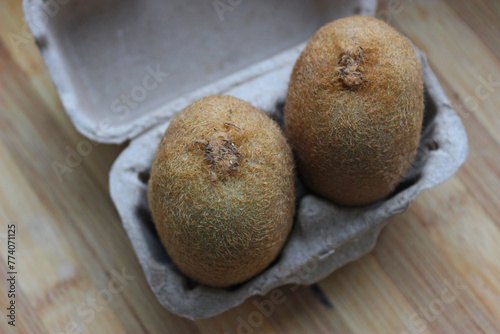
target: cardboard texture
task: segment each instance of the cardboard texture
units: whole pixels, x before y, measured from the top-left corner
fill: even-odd
[[[325,2],[319,1],[292,1],[284,12],[273,10],[273,21],[267,29],[275,36],[251,40],[254,55],[236,64],[224,65],[231,60],[220,50],[237,51],[233,34],[243,40],[258,32],[246,25],[256,12],[279,5],[279,1],[243,2],[222,20],[212,6],[214,18],[179,0],[159,4],[154,0],[144,1],[142,10],[135,1],[128,0],[119,5],[117,1],[70,1],[60,6],[59,13],[41,25],[36,18],[45,10],[41,0],[24,0],[27,21],[41,49],[45,61],[66,109],[79,131],[92,139],[102,142],[122,142],[132,137],[130,144],[120,155],[110,171],[110,187],[111,195],[149,283],[161,304],[174,313],[192,319],[212,317],[242,303],[245,299],[258,294],[262,295],[285,284],[311,284],[320,280],[341,266],[358,258],[370,251],[388,218],[405,210],[418,194],[451,177],[465,160],[467,153],[467,142],[465,130],[422,53],[417,51],[422,64],[426,94],[426,105],[423,131],[418,153],[410,170],[394,192],[386,199],[366,207],[354,208],[339,207],[308,192],[299,184],[297,213],[291,235],[277,260],[263,272],[247,282],[228,289],[215,289],[199,285],[189,280],[176,269],[158,238],[150,216],[147,200],[147,183],[156,148],[172,116],[195,100],[209,94],[228,94],[243,99],[267,113],[281,124],[288,83],[293,66],[306,41],[320,26],[339,17],[357,14],[374,15],[377,1],[371,0]],[[186,66],[194,62],[195,71],[182,75],[174,71],[168,73],[164,85],[151,92],[146,103],[133,102],[139,106],[124,115],[117,113],[111,104],[122,94],[133,90],[154,67],[143,59],[157,59],[160,67],[169,67],[159,57],[165,51],[171,68]],[[223,37],[218,48],[212,50],[208,44],[198,49],[193,45],[193,52],[213,52],[212,61],[219,62],[222,67],[215,70],[199,66],[207,59],[186,59],[181,56],[190,48],[173,38],[178,48],[163,45],[156,39],[163,36],[169,45],[166,30],[185,29],[184,33],[198,32],[199,27],[212,28],[212,34]],[[192,15],[199,26],[175,27],[185,21],[162,22],[161,18],[170,7]],[[299,30],[308,32],[296,41],[298,30],[285,28],[291,14],[301,20]],[[129,23],[141,11],[151,19]],[[280,39],[287,41],[270,52],[266,48],[273,48]],[[219,31],[226,23],[230,33]],[[137,57],[136,50],[142,50],[143,56]],[[155,32],[161,36],[146,38]],[[273,25],[282,27],[276,30],[270,29]],[[114,35],[119,41],[109,41]],[[223,44],[226,37],[232,42]],[[151,23],[160,25],[160,31]],[[69,26],[73,31],[64,31]]]

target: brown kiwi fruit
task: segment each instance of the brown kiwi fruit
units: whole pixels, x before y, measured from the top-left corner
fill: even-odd
[[[246,281],[266,268],[278,255],[291,230],[295,206],[294,162],[291,150],[281,130],[276,123],[265,114],[244,101],[231,96],[210,96],[198,100],[178,114],[171,122],[162,139],[155,156],[148,188],[148,197],[153,219],[161,240],[172,260],[184,274],[196,282],[213,287],[225,287]]]
[[[321,28],[311,39],[295,64],[291,78],[285,109],[285,131],[297,159],[300,178],[310,190],[336,203],[347,206],[358,206],[370,204],[384,198],[391,193],[410,167],[418,148],[422,124],[424,106],[423,83],[420,64],[412,45],[404,36],[383,21],[371,17],[355,16],[337,20]]]

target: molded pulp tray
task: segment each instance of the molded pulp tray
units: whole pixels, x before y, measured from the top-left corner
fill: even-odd
[[[357,14],[374,15],[377,0],[339,1],[287,1],[286,6],[278,0],[240,2],[222,15],[216,11],[211,2],[156,1],[76,0],[60,4],[58,12],[45,23],[37,17],[47,12],[41,0],[25,0],[24,5],[28,23],[42,51],[45,61],[66,109],[78,129],[89,138],[102,142],[120,142],[133,138],[114,164],[110,173],[111,195],[149,283],[161,304],[174,313],[192,319],[211,317],[240,304],[251,295],[264,294],[284,284],[313,284],[341,266],[362,256],[373,248],[380,231],[389,217],[405,210],[419,194],[453,175],[467,156],[467,141],[463,125],[451,106],[423,54],[417,50],[422,65],[426,92],[426,105],[422,137],[418,153],[410,170],[391,196],[371,206],[356,208],[339,207],[309,193],[299,186],[297,213],[292,233],[278,259],[266,270],[249,281],[229,289],[208,288],[191,282],[176,269],[158,238],[150,217],[147,199],[147,180],[157,146],[172,116],[195,100],[205,95],[223,93],[241,98],[261,109],[281,123],[288,82],[294,63],[304,46],[304,42],[322,25],[337,18]],[[156,71],[160,71],[155,89],[147,90]],[[137,97],[127,103],[119,102],[122,94],[133,96]]]

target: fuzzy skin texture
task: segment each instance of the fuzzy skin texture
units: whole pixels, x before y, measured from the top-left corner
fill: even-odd
[[[285,122],[286,134],[295,154],[301,179],[310,190],[338,204],[346,206],[360,206],[370,204],[382,199],[391,193],[410,167],[418,148],[422,126],[424,105],[423,82],[420,63],[409,41],[392,27],[382,21],[370,17],[356,16],[337,20],[321,28],[312,38],[296,62],[291,78],[285,109]]]
[[[197,101],[182,111],[172,120],[161,141],[152,167],[148,190],[148,198],[154,222],[162,242],[173,261],[183,273],[198,283],[214,287],[225,287],[246,281],[262,271],[276,258],[287,239],[292,226],[295,207],[295,189],[294,162],[291,150],[278,125],[261,111],[241,100],[230,96],[208,96]]]

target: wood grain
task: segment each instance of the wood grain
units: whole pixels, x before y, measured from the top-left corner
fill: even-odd
[[[371,253],[337,271],[318,283],[315,288],[290,286],[280,288],[283,294],[280,305],[274,304],[271,316],[258,317],[258,306],[270,300],[269,295],[249,299],[242,305],[209,320],[190,321],[171,314],[160,306],[149,288],[108,194],[108,173],[111,165],[124,146],[93,144],[91,153],[60,181],[53,170],[52,162],[64,162],[68,148],[73,149],[86,138],[77,133],[62,107],[32,38],[23,20],[20,1],[1,1],[0,9],[0,233],[6,232],[7,224],[17,224],[17,327],[9,326],[3,310],[0,316],[0,333],[238,333],[244,326],[252,333],[500,333],[500,325],[500,106],[500,4],[496,1],[401,0],[398,7],[384,0],[380,9],[390,13],[389,22],[411,38],[417,46],[426,52],[430,62],[463,121],[469,137],[470,152],[467,162],[452,179],[422,194],[406,212],[391,219]],[[5,241],[0,239],[0,308],[5,311],[8,301],[6,288],[7,256]],[[131,277],[121,283],[115,276],[122,271]],[[485,80],[493,82],[488,91],[480,87]],[[109,294],[110,290],[119,287],[119,292]]]

